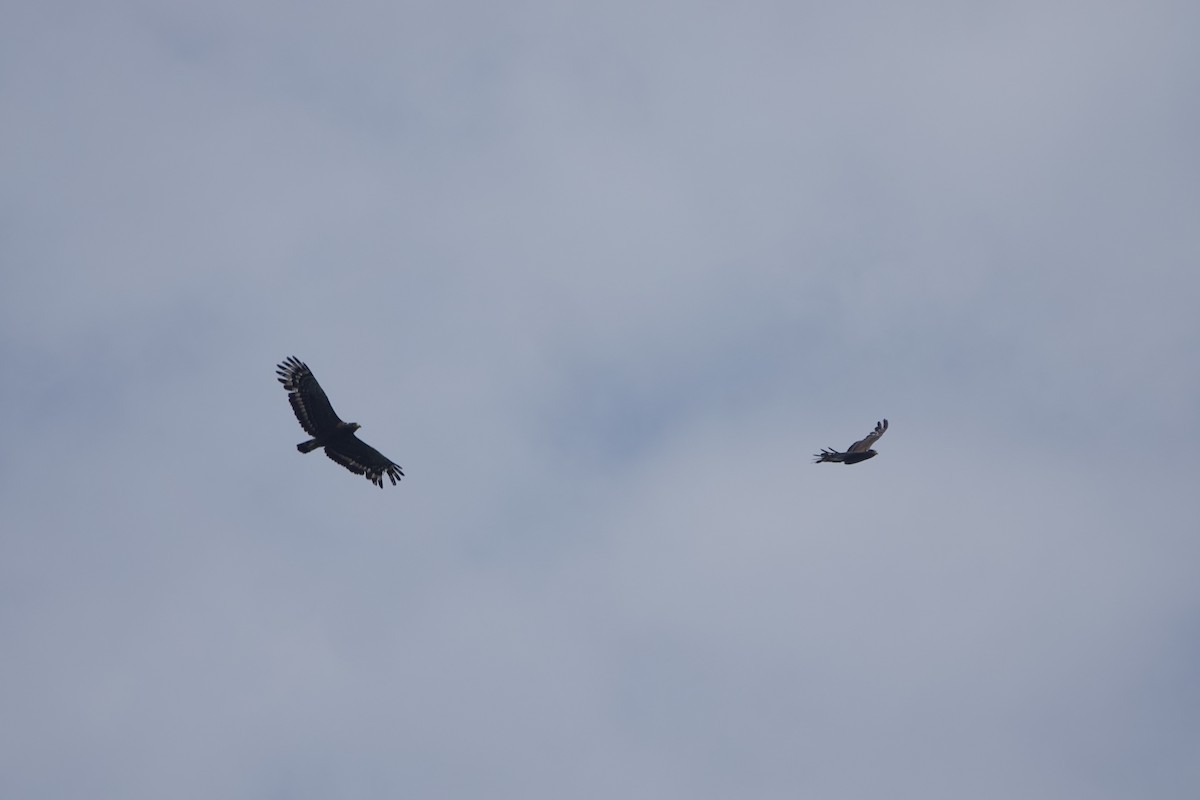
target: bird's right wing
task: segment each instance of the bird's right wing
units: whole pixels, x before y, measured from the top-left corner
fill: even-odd
[[[356,474],[364,475],[373,483],[381,488],[383,487],[383,477],[386,475],[394,486],[404,476],[401,468],[377,450],[351,434],[341,439],[335,444],[326,445],[325,454],[332,460]]]

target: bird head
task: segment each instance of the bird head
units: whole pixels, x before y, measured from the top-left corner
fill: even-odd
[[[362,427],[359,423],[353,422],[348,425],[351,432],[356,431]]]

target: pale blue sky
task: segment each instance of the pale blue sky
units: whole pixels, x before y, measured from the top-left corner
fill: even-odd
[[[351,3],[41,3],[10,8],[0,35],[0,407],[11,424],[0,452],[0,796],[51,798],[764,798],[1191,799],[1200,787],[1200,541],[1192,502],[1200,476],[1198,53],[1199,12],[1183,2],[1021,2],[991,9],[954,3]],[[341,413],[408,475],[382,492],[318,455],[307,456],[273,366],[292,353],[309,363]],[[842,448],[890,418],[878,459],[851,468],[809,463],[821,446]]]

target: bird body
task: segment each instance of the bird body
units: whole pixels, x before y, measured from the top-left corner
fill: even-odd
[[[331,431],[318,438],[313,439],[297,444],[297,449],[302,453],[307,453],[313,450],[331,443],[338,444],[347,441],[349,437],[354,437],[354,432],[362,427],[357,423],[347,423],[339,421],[336,427]]]

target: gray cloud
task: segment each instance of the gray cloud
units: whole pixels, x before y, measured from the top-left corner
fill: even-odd
[[[0,705],[0,792],[7,796],[833,797],[1191,797],[1198,782],[1196,528],[1189,507],[1197,463],[1196,186],[1193,11],[1177,4],[1021,4],[993,10],[948,6],[525,4],[356,4],[323,11],[264,3],[19,9],[0,35],[0,98],[8,110],[0,194],[0,407],[12,421],[0,454],[0,628],[6,654]],[[406,468],[402,486],[381,493],[318,456],[305,457],[272,365],[292,352],[306,360],[365,438]],[[809,464],[818,447],[847,445],[885,415],[893,422],[875,460],[850,469]]]

